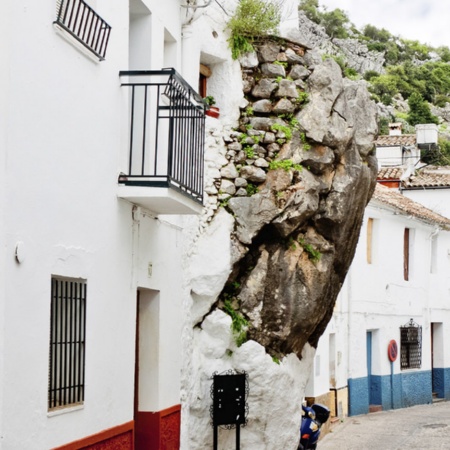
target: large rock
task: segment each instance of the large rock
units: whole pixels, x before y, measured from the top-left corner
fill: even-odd
[[[343,79],[340,67],[331,58],[325,61],[313,50],[298,58],[282,49],[291,46],[273,42],[257,49],[260,62],[288,61],[288,74],[296,63],[309,68],[297,71],[305,80],[308,103],[277,98],[275,81],[261,77],[259,68],[245,70],[245,77],[259,80],[247,98],[253,105],[261,98],[267,99],[253,110],[254,117],[243,116],[234,139],[227,148],[235,161],[216,159],[214,169],[222,161],[221,174],[230,178],[221,187],[227,189],[231,178],[237,191],[224,205],[228,212],[221,208],[199,239],[192,259],[191,300],[190,314],[194,325],[189,363],[193,369],[185,384],[183,404],[188,405],[189,427],[189,450],[205,450],[212,446],[212,431],[209,422],[211,376],[231,369],[248,372],[250,385],[248,426],[241,437],[242,448],[274,450],[281,448],[295,448],[298,444],[299,408],[317,344],[332,315],[335,302],[352,260],[358,239],[364,211],[375,186],[377,164],[372,152],[377,131],[377,108],[370,98],[364,83]],[[240,317],[248,321],[247,341],[239,347],[231,325]],[[282,80],[283,96],[295,98],[298,93],[295,81]],[[221,448],[233,448],[234,434],[220,433]],[[269,118],[264,107],[269,101],[275,106]],[[289,114],[288,102],[297,105],[294,114]],[[272,116],[278,111],[284,118]],[[248,157],[251,149],[256,155]]]

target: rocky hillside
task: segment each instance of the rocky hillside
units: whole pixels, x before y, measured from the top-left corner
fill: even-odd
[[[380,135],[387,133],[387,123],[392,122],[403,122],[404,133],[413,133],[416,123],[438,123],[441,135],[441,154],[435,164],[450,164],[450,49],[446,47],[434,48],[416,41],[407,40],[393,35],[387,30],[368,25],[360,31],[352,24],[349,17],[340,9],[328,11],[321,7],[317,0],[300,0],[299,29],[294,32],[296,40],[319,50],[323,57],[333,57],[340,65],[347,78],[365,80],[369,90],[378,107]]]

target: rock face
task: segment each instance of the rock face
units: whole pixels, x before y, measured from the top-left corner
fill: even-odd
[[[318,49],[323,54],[337,55],[342,57],[349,67],[363,75],[366,71],[373,70],[380,73],[384,73],[384,54],[380,52],[370,51],[365,44],[355,39],[340,39],[336,38],[332,39],[328,36],[323,28],[310,20],[306,16],[302,11],[299,11],[299,28],[289,30],[285,36],[307,47]]]
[[[309,373],[313,352],[332,315],[334,304],[353,257],[365,208],[374,190],[377,164],[373,152],[377,129],[376,106],[370,99],[364,84],[343,79],[339,65],[332,59],[324,61],[315,53],[290,43],[268,42],[257,47],[258,66],[243,69],[243,86],[247,94],[238,129],[225,136],[221,168],[214,168],[216,179],[211,183],[218,188],[217,197],[209,196],[209,202],[216,202],[219,211],[199,239],[194,254],[191,288],[194,350],[191,361],[191,384],[186,392],[190,421],[190,449],[211,449],[212,431],[204,416],[209,416],[211,375],[231,369],[249,372],[250,386],[248,428],[241,435],[242,449],[262,449],[297,448],[300,405]],[[220,439],[224,448],[233,448],[234,433],[221,432]],[[284,113],[275,114],[282,98]],[[219,245],[214,244],[215,235],[222,240]],[[287,76],[296,73],[296,79]]]

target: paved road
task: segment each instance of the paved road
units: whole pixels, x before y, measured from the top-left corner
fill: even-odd
[[[344,422],[335,426],[332,431],[321,439],[318,445],[318,450],[397,450],[424,449],[431,450],[450,449],[450,402],[440,402],[430,405],[423,405],[390,411],[380,412],[346,418]]]

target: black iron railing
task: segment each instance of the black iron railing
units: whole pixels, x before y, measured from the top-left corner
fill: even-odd
[[[109,39],[111,28],[93,9],[82,0],[60,0],[58,4],[57,18],[54,23],[58,25],[64,29],[78,41],[97,56],[100,60],[104,60]]]
[[[159,71],[121,71],[119,76],[129,78],[121,83],[130,89],[130,126],[128,172],[119,176],[119,182],[127,185],[174,188],[198,202],[203,203],[205,120],[205,105],[202,99],[174,69],[164,69]]]

